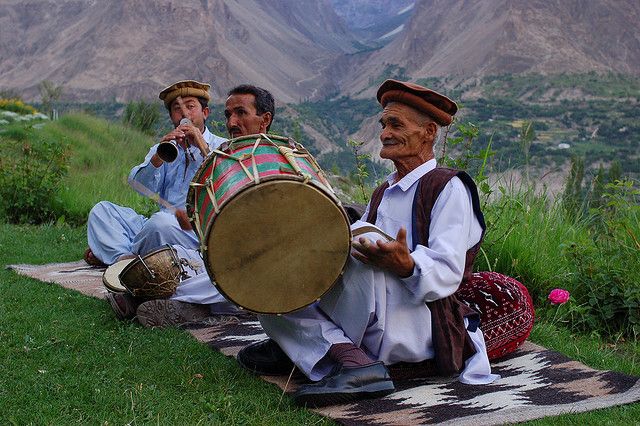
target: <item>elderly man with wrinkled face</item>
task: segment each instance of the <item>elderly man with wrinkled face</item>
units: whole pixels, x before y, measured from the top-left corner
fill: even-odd
[[[466,173],[436,166],[433,148],[441,126],[450,125],[458,106],[444,95],[415,84],[388,79],[379,88],[377,98],[382,107],[380,140],[382,144],[380,156],[393,162],[395,170],[375,192],[362,218],[393,238],[359,236],[352,241],[354,249],[341,279],[320,301],[295,313],[278,316],[260,315],[259,319],[269,339],[245,347],[238,355],[238,362],[247,369],[263,375],[289,374],[294,365],[314,382],[300,387],[294,395],[297,404],[316,407],[387,395],[396,390],[387,366],[394,365],[429,365],[434,374],[449,376],[457,375],[460,382],[471,384],[488,384],[497,378],[491,371],[482,332],[478,326],[478,315],[452,295],[463,281],[470,278],[473,262],[484,233],[485,226],[475,185]],[[354,223],[352,231],[362,224]]]

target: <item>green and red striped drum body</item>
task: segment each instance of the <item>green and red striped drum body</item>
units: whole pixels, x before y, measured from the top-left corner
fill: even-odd
[[[350,232],[348,218],[316,161],[301,145],[288,138],[261,134],[233,139],[207,157],[193,179],[187,198],[187,209],[193,226],[200,240],[200,250],[210,277],[220,292],[227,298],[241,307],[259,313],[286,313],[303,307],[313,302],[330,289],[344,269],[350,251]]]

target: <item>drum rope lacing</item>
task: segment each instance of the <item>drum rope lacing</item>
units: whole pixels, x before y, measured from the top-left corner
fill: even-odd
[[[284,158],[295,174],[301,178],[302,183],[307,184],[313,181],[314,177],[310,174],[305,172],[300,166],[296,158],[302,158],[308,161],[310,166],[316,173],[320,181],[331,194],[335,197],[335,192],[329,182],[316,160],[312,157],[306,149],[296,142],[289,138],[287,147],[273,141],[267,134],[261,133],[254,143],[250,153],[244,153],[238,156],[218,149],[213,149],[210,154],[212,158],[211,162],[215,168],[218,156],[221,156],[236,161],[249,180],[253,181],[256,185],[260,184],[261,180],[256,159],[256,152],[260,145],[264,141],[268,142],[277,149]],[[213,208],[216,215],[220,214],[221,208],[215,193],[214,181],[211,176],[202,183],[194,182],[189,183],[191,187],[204,187],[211,202]],[[206,231],[202,227],[197,202],[194,206],[194,220],[196,227],[196,232],[199,238],[200,244],[200,252],[208,250],[203,233]],[[254,173],[243,163],[250,158],[251,163],[250,167]],[[288,172],[287,168],[280,168],[281,172]],[[233,148],[232,144],[223,149]]]

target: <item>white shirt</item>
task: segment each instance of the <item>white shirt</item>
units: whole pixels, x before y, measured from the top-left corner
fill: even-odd
[[[433,206],[429,231],[429,247],[418,245],[411,255],[415,263],[414,272],[410,277],[400,279],[418,300],[427,302],[447,297],[456,291],[463,275],[467,250],[479,242],[483,231],[473,212],[470,192],[458,177],[454,177],[446,185]],[[412,222],[413,202],[420,178],[437,166],[434,159],[421,165],[394,184],[397,171],[388,176],[389,186],[385,192],[377,212],[377,217],[375,225],[394,238],[402,226],[407,230],[407,241],[409,248],[413,247],[412,234]],[[367,218],[370,205],[362,217]]]

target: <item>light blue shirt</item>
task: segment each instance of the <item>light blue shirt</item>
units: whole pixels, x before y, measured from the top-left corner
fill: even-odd
[[[175,161],[170,163],[164,162],[160,167],[156,168],[151,163],[151,159],[155,153],[159,144],[155,144],[150,150],[145,158],[144,162],[132,169],[128,178],[128,183],[134,181],[142,185],[177,208],[184,208],[190,183],[204,160],[199,148],[193,145],[188,148],[187,153],[189,160],[188,167],[185,160],[185,150],[178,145],[178,155]],[[219,147],[226,139],[213,135],[206,127],[203,136],[209,147],[210,151]],[[160,209],[165,210],[166,206],[160,205]],[[143,195],[149,195],[137,190]]]

